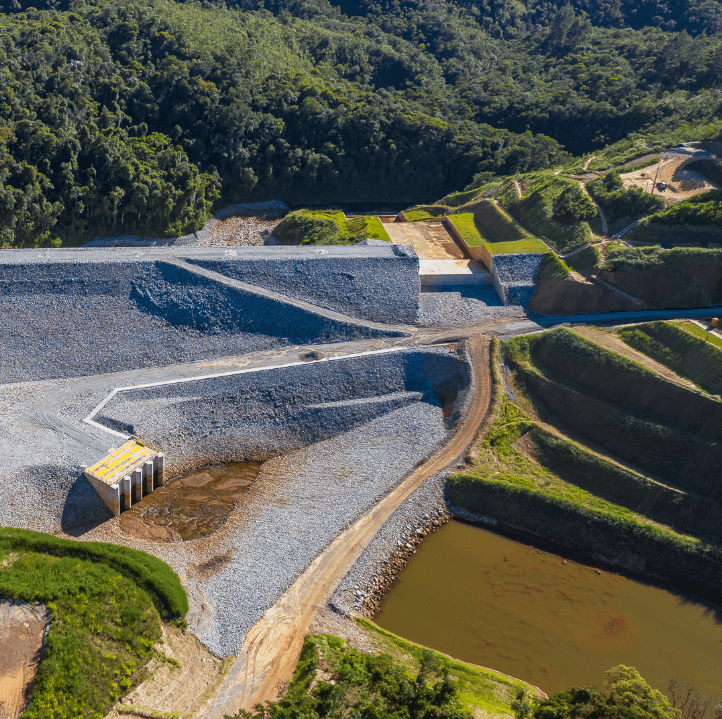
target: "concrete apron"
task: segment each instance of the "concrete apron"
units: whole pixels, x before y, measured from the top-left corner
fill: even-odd
[[[490,274],[481,262],[469,259],[437,260],[438,259],[428,260],[420,259],[419,264],[419,275],[422,290],[432,287],[448,287],[478,285],[488,285],[491,281]]]

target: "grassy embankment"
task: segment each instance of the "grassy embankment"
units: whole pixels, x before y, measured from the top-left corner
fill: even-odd
[[[673,370],[680,375],[692,381],[705,391],[714,395],[722,394],[722,339],[707,332],[692,322],[683,322],[675,323],[661,321],[621,328],[616,332],[627,344]]]
[[[290,213],[274,228],[273,233],[284,245],[351,245],[368,238],[391,241],[381,222],[377,217],[367,216],[346,219],[343,212],[338,210],[318,211],[301,209]]]
[[[569,330],[562,329],[512,340],[504,344],[504,357],[511,370],[515,399],[504,398],[498,417],[479,449],[478,458],[468,470],[450,477],[447,490],[452,504],[496,520],[500,525],[535,536],[579,553],[710,596],[718,596],[722,587],[722,553],[720,523],[722,519],[722,484],[715,449],[722,441],[722,404],[663,380],[650,370],[604,349]]]
[[[421,205],[417,206],[412,209],[404,211],[404,215],[409,222],[425,221],[439,219],[447,214],[449,209],[447,206],[441,204],[437,205]]]
[[[657,247],[611,247],[608,252],[600,277],[628,293],[658,307],[702,307],[722,302],[722,250],[698,248],[675,248],[667,251]]]
[[[514,716],[510,706],[520,689],[532,693],[528,685],[492,671],[461,662],[438,652],[426,649],[390,633],[361,618],[359,623],[377,649],[370,654],[358,651],[334,635],[313,635],[307,637],[293,678],[285,695],[273,707],[269,716],[336,716],[343,706],[343,715],[370,717],[397,716],[442,716],[448,719],[469,719],[473,716],[508,718]]]
[[[159,614],[168,620],[181,621],[188,609],[187,597],[177,577],[168,565],[145,553],[115,545],[75,542],[39,533],[14,529],[0,529],[0,595],[22,601],[45,603],[53,614],[46,640],[45,653],[38,672],[30,705],[23,715],[24,719],[61,719],[81,717],[89,719],[104,716],[118,699],[126,694],[144,678],[143,669],[152,656],[153,646],[162,637]]]
[[[481,199],[472,212],[461,212],[448,215],[450,220],[470,247],[477,247],[484,245],[492,255],[510,253],[546,253],[550,251],[546,245],[523,228],[495,201],[491,199]]]
[[[641,242],[690,244],[699,243],[722,243],[722,189],[718,189],[696,195],[665,210],[644,218],[628,233],[627,240]]]
[[[591,240],[591,231],[587,220],[597,215],[593,203],[583,195],[577,181],[545,171],[492,181],[478,187],[446,196],[435,205],[418,206],[404,212],[411,222],[447,215],[464,236],[473,242],[486,244],[493,253],[510,252],[544,252],[542,239],[563,254],[582,246]],[[521,199],[517,191],[517,183],[522,192]],[[470,213],[474,219],[466,217]]]
[[[565,254],[578,248],[591,241],[591,231],[587,220],[596,216],[596,210],[590,200],[583,195],[576,181],[547,172],[520,176],[521,197],[508,185],[498,198],[503,207],[529,232],[551,244],[559,253]]]

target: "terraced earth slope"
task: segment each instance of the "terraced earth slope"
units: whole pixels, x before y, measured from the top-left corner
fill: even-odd
[[[690,323],[653,322],[619,329],[617,333],[623,341],[691,381],[706,392],[715,395],[722,395],[722,341],[714,335],[706,338],[704,330],[697,333],[690,331],[697,326]]]
[[[709,597],[719,596],[722,580],[722,472],[718,460],[722,437],[722,402],[674,382],[572,330],[560,329],[507,341],[495,363],[497,395],[493,422],[470,467],[449,479],[448,488],[451,503],[502,527],[536,537],[585,556]]]

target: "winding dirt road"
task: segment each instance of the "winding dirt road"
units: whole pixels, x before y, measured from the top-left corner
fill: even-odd
[[[215,705],[207,714],[208,719],[219,719],[276,697],[280,686],[291,679],[311,620],[317,608],[325,606],[339,584],[384,524],[398,507],[425,480],[457,461],[465,452],[485,418],[491,402],[490,357],[490,338],[476,334],[468,342],[473,374],[472,394],[467,413],[448,442],[425,462],[369,512],[357,521],[321,553],[308,568],[264,615],[250,632]]]

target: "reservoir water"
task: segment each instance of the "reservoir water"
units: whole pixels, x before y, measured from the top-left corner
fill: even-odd
[[[471,663],[486,666],[528,681],[549,694],[571,686],[603,685],[606,670],[618,664],[633,665],[650,684],[664,691],[668,676],[691,682],[701,691],[722,700],[722,612],[686,600],[670,592],[554,555],[467,524],[452,522],[428,537],[400,575],[400,582],[389,592],[375,621],[388,631]]]

